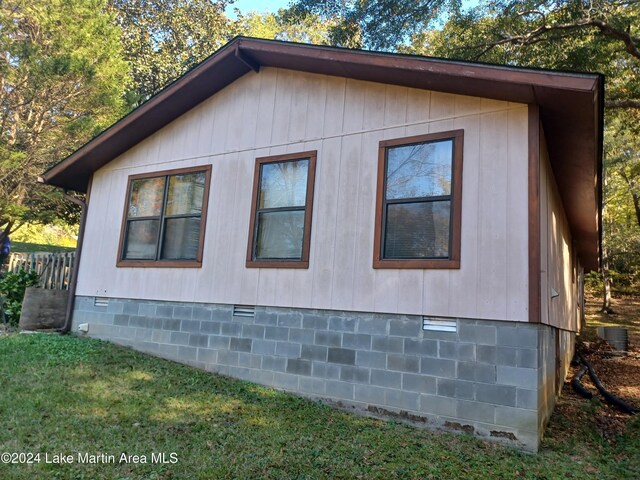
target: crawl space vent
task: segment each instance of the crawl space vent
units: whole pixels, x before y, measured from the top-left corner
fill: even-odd
[[[107,307],[109,303],[109,299],[104,297],[95,297],[94,302],[94,306],[99,307]]]
[[[431,331],[448,332],[457,332],[457,322],[454,320],[449,320],[437,319],[429,317],[423,317],[423,330]]]
[[[233,316],[244,317],[254,317],[255,315],[255,306],[239,305],[234,305],[233,312]]]

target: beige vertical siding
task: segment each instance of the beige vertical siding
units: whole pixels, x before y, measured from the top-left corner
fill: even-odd
[[[540,184],[541,188],[541,322],[559,328],[575,332],[578,328],[579,309],[578,280],[574,271],[577,267],[571,239],[571,234],[568,223],[549,161],[546,145],[543,137],[541,152]],[[552,289],[558,295],[552,298]]]
[[[80,269],[79,294],[132,298],[281,306],[528,321],[527,204],[527,106],[284,70],[265,68],[259,74],[249,73],[95,173],[87,226],[86,247]],[[378,145],[381,140],[449,130],[464,129],[464,152],[461,264],[460,270],[374,270],[372,266]],[[115,268],[128,175],[211,163],[212,179],[203,264],[201,269],[151,268]],[[318,150],[310,261],[308,270],[244,268],[255,157],[309,150]]]

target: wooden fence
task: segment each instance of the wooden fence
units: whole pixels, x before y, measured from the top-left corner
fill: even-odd
[[[9,259],[7,271],[16,271],[20,269],[30,270],[36,271],[40,278],[40,287],[45,289],[64,290],[69,289],[73,267],[75,260],[75,251],[67,252],[51,253],[47,252],[27,253],[11,253]]]

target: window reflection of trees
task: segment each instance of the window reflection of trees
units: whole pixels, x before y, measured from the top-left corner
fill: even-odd
[[[449,254],[449,238],[453,144],[452,140],[441,141],[393,147],[387,148],[386,179],[385,197],[387,201],[384,258],[446,258]]]
[[[170,177],[169,188],[167,193],[166,216],[162,253],[161,258],[166,259],[193,259],[197,257],[200,233],[200,220],[205,183],[205,175],[203,171],[193,174],[177,175]]]
[[[259,208],[272,208],[304,206],[306,201],[307,180],[308,168],[308,160],[292,161],[264,164],[262,170],[260,191],[261,195]]]
[[[148,179],[136,180],[132,183],[132,190],[130,200],[130,204],[128,217],[140,217],[159,216],[161,211],[164,192],[164,186],[165,178],[162,177]]]
[[[292,258],[296,259],[301,258],[302,250],[304,223],[304,211],[298,212],[281,212],[265,213],[260,215],[258,235],[258,247],[257,256],[260,258]]]
[[[196,214],[201,214],[205,183],[205,173],[198,173],[192,174],[177,175],[170,177],[169,189],[167,199],[166,209],[167,215]]]
[[[266,259],[300,259],[302,255],[303,236],[308,177],[309,159],[300,160],[266,163],[261,166],[261,172],[258,209],[256,248],[255,254],[257,258]]]
[[[408,145],[388,149],[386,191],[387,199],[397,199],[449,195],[451,191],[451,163],[453,143],[450,139],[445,141]]]
[[[155,260],[159,258],[165,260],[188,260],[197,258],[200,236],[200,227],[206,179],[206,172],[190,173],[135,180],[132,183],[127,217],[128,222],[125,259],[146,259]],[[158,256],[158,244],[162,250]],[[162,241],[157,240],[161,234]],[[159,228],[162,221],[162,230]]]

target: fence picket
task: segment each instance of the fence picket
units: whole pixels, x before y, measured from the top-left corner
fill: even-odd
[[[11,253],[9,258],[8,267],[8,271],[14,272],[23,269],[30,271],[34,271],[40,276],[40,287],[46,289],[54,289],[69,290],[72,271],[75,260],[75,251],[71,252],[49,253],[44,252],[24,253]]]

